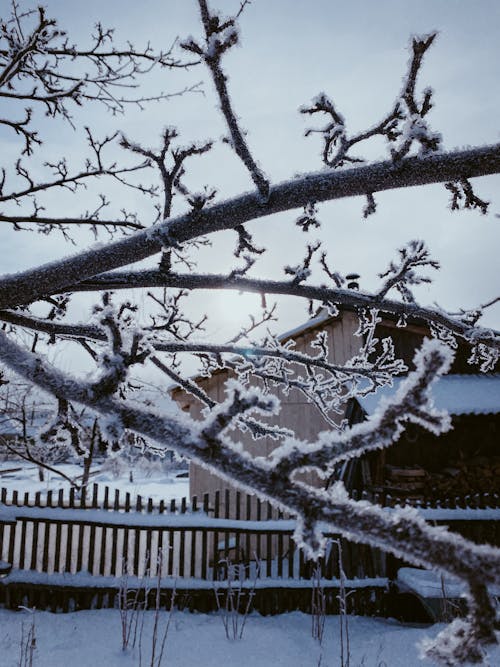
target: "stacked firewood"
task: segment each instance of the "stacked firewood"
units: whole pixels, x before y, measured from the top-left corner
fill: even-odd
[[[392,495],[416,498],[421,497],[428,497],[443,498],[457,496],[463,496],[478,493],[500,493],[500,456],[486,457],[477,456],[472,458],[450,461],[448,465],[438,471],[429,471],[418,465],[408,466],[384,466],[385,478],[383,490]]]

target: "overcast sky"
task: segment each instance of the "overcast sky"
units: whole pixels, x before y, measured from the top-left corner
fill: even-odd
[[[389,0],[340,2],[333,0],[254,0],[241,17],[242,48],[233,49],[224,61],[235,108],[247,132],[250,148],[273,184],[302,172],[321,169],[319,137],[304,138],[305,128],[322,121],[300,115],[297,109],[322,90],[333,99],[352,133],[376,123],[391,107],[400,88],[409,54],[407,47],[410,35],[439,30],[438,38],[428,54],[419,81],[419,89],[430,85],[435,91],[435,107],[428,118],[433,129],[442,133],[445,149],[499,142],[500,96],[497,71],[500,60],[500,3],[496,0],[465,1],[453,0]],[[282,276],[283,264],[297,264],[303,255],[304,240],[323,239],[331,264],[341,272],[358,271],[363,289],[376,289],[376,274],[385,268],[397,248],[412,238],[424,238],[442,267],[431,286],[419,290],[422,303],[438,302],[447,308],[472,307],[497,296],[500,230],[499,176],[474,180],[479,195],[492,202],[489,216],[473,212],[450,213],[447,192],[441,185],[377,194],[378,213],[365,221],[361,213],[365,202],[360,198],[320,206],[321,230],[312,231],[308,238],[294,226],[295,211],[250,225],[257,243],[271,247],[260,263],[264,277]],[[177,36],[200,35],[196,0],[51,0],[44,4],[73,40],[84,46],[96,20],[115,27],[117,44],[131,39],[137,47],[149,40],[157,50],[170,44]],[[226,131],[206,72],[199,66],[187,74],[155,71],[144,81],[145,91],[175,91],[202,80],[204,94],[191,94],[116,118],[95,107],[74,115],[77,122],[92,125],[99,133],[122,129],[129,137],[154,146],[164,125],[178,125],[185,143],[192,139],[219,139]],[[219,200],[253,188],[247,173],[227,146],[219,145],[207,156],[192,161],[188,184],[197,189],[207,185],[217,188]],[[47,238],[1,228],[0,241],[3,249],[0,272],[11,272],[76,251],[55,237]],[[66,155],[77,163],[86,151],[81,132],[41,119],[41,133],[45,140],[43,157]],[[228,321],[254,306],[254,298],[227,294],[197,300],[197,308],[209,307],[216,320],[211,330],[222,340],[227,337]],[[227,234],[202,261],[202,268],[226,273],[233,264],[234,234]],[[73,200],[53,194],[47,202],[54,213],[75,215],[94,205],[87,194]],[[151,206],[129,191],[119,195],[114,188],[99,187],[117,198],[113,205],[138,210],[145,225],[151,220]],[[305,308],[284,303],[277,330],[287,329],[306,318]],[[3,162],[15,154],[15,137],[4,131],[0,135],[3,147]],[[373,159],[386,158],[385,145],[376,142],[357,153]],[[239,2],[224,0],[212,4],[228,14],[238,8]],[[488,316],[489,324],[499,327],[499,311]],[[9,6],[8,0],[0,0],[2,12]],[[81,309],[81,319],[86,319],[86,303]],[[90,244],[93,240],[82,236],[81,243]]]

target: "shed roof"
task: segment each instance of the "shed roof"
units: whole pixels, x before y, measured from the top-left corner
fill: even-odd
[[[445,376],[436,381],[432,388],[432,394],[437,408],[446,410],[453,415],[461,415],[500,414],[500,374],[494,375],[451,375]],[[369,415],[374,412],[381,398],[394,395],[404,378],[394,378],[392,387],[386,387],[380,388],[374,393],[365,397],[358,397],[358,401],[365,413]]]

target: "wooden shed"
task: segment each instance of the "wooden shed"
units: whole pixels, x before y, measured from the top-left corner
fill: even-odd
[[[338,472],[349,490],[359,494],[365,491],[408,500],[459,497],[485,492],[500,493],[500,375],[481,375],[466,362],[471,350],[459,342],[449,376],[440,380],[435,389],[437,405],[450,411],[454,429],[438,438],[420,428],[409,425],[399,442],[387,451],[373,454],[351,462]],[[280,337],[281,342],[294,341],[296,350],[315,352],[311,345],[320,329],[328,335],[329,361],[338,364],[346,363],[358,350],[362,340],[354,335],[359,323],[357,312],[344,308],[335,318],[323,313]],[[311,440],[320,432],[331,428],[316,408],[295,388],[287,394],[277,391],[282,407],[279,415],[270,422],[293,429],[299,438]],[[419,320],[409,321],[406,327],[400,329],[394,319],[387,317],[377,326],[376,337],[380,340],[389,336],[393,341],[396,355],[412,370],[414,354],[430,330]],[[197,496],[235,490],[229,484],[196,464],[190,464],[190,493]],[[338,415],[337,419],[348,418],[350,425],[370,417],[381,397],[396,390],[402,379],[396,379],[393,388],[387,388],[358,401],[346,402],[344,414]],[[231,373],[224,370],[214,373],[210,378],[198,377],[195,382],[211,397],[219,402],[225,399],[224,386]],[[249,433],[238,432],[232,435],[255,455],[270,455],[277,442],[268,437],[253,440]],[[200,401],[180,388],[175,388],[171,395],[195,418],[200,418],[203,406]],[[313,475],[308,481],[315,483]]]
[[[348,489],[359,493],[365,491],[378,494],[382,502],[389,496],[396,497],[404,501],[447,501],[456,504],[470,504],[466,499],[477,495],[489,494],[493,497],[500,494],[500,374],[450,374],[438,380],[431,389],[436,408],[448,411],[452,419],[452,429],[438,437],[416,425],[410,424],[396,444],[386,450],[369,454],[345,466],[341,474]],[[356,423],[370,417],[376,410],[380,400],[395,393],[402,382],[402,378],[396,378],[392,387],[384,387],[374,394],[356,400],[350,406],[350,423]]]

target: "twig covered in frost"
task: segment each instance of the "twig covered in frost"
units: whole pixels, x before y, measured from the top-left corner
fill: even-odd
[[[420,143],[423,154],[437,150],[440,146],[440,135],[430,132],[424,119],[431,107],[432,89],[425,88],[423,101],[419,104],[415,97],[416,80],[423,60],[423,56],[434,40],[436,32],[422,38],[414,37],[411,44],[412,54],[403,88],[391,111],[379,122],[368,129],[352,136],[347,135],[345,119],[325,93],[321,93],[313,99],[311,106],[301,107],[300,113],[311,115],[321,113],[329,116],[329,122],[321,129],[307,129],[306,136],[316,133],[322,134],[324,143],[322,158],[326,165],[333,168],[340,167],[347,163],[356,163],[363,162],[362,158],[350,156],[349,151],[353,146],[378,135],[385,137],[388,143],[393,146],[399,139],[399,146],[391,149],[392,158],[396,161],[407,155],[415,141]],[[364,218],[374,212],[376,207],[372,192],[367,192],[367,206],[364,213]]]
[[[440,264],[436,261],[431,259],[429,251],[424,242],[419,240],[412,240],[407,244],[398,250],[400,257],[399,265],[391,261],[388,269],[379,275],[380,278],[386,278],[382,288],[377,292],[377,296],[382,300],[392,288],[396,288],[401,295],[404,302],[410,302],[414,303],[415,299],[410,289],[410,285],[415,285],[431,282],[430,278],[416,274],[415,268],[425,266],[439,270]]]
[[[229,143],[247,168],[262,198],[266,201],[269,193],[269,183],[262,171],[252,156],[249,149],[243,133],[239,126],[237,117],[232,107],[231,101],[227,86],[227,75],[222,71],[221,61],[222,55],[229,49],[238,43],[239,33],[236,21],[237,17],[232,17],[225,20],[215,12],[210,10],[206,0],[198,0],[202,22],[205,34],[205,42],[204,46],[199,45],[192,37],[187,38],[181,45],[184,49],[201,57],[205,62],[211,73],[220,103],[220,108],[229,129],[231,139]]]

